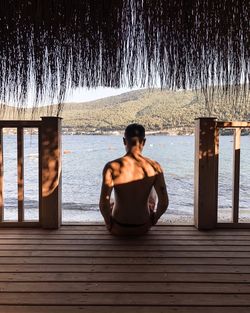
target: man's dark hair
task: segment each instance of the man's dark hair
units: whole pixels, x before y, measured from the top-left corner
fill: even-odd
[[[135,123],[128,125],[125,130],[124,137],[128,140],[130,141],[133,137],[133,139],[138,139],[141,143],[145,136],[145,129],[142,125]]]

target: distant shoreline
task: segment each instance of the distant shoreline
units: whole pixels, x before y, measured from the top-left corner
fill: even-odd
[[[193,136],[194,134],[194,128],[192,127],[181,127],[177,128],[173,128],[158,130],[154,130],[146,131],[146,135],[158,135],[179,136]],[[96,130],[88,131],[79,129],[75,129],[71,130],[69,128],[65,127],[62,131],[63,135],[115,135],[120,136],[124,134],[124,130]]]
[[[100,136],[104,135],[109,136],[122,136],[124,132],[124,130],[97,130],[89,131],[78,129],[70,129],[66,127],[62,127],[62,135],[81,135],[96,136],[100,135]],[[146,131],[146,135],[150,135],[179,136],[194,136],[194,127],[181,127],[179,128],[173,128],[151,131]],[[232,136],[233,134],[233,129],[222,129],[224,130],[220,130],[220,135],[225,136]],[[14,128],[7,128],[3,130],[3,133],[9,135],[16,135],[16,129]],[[37,135],[38,131],[37,129],[24,129],[24,134],[33,135]],[[243,136],[250,135],[250,130],[248,129],[243,129],[241,135]]]
[[[194,136],[195,131],[194,127],[189,127],[191,128],[172,128],[160,130],[152,131],[146,131],[146,135],[156,135],[177,136]],[[124,130],[118,130],[106,131],[102,130],[94,131],[89,131],[75,130],[71,131],[62,129],[62,134],[65,135],[100,135],[121,136],[124,134]],[[221,129],[220,131],[220,135],[225,136],[231,136],[235,133],[233,129]],[[245,136],[250,135],[250,130],[248,129],[242,129],[241,136]]]

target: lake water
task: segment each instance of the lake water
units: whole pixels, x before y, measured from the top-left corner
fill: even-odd
[[[102,221],[98,208],[102,170],[105,163],[124,154],[124,148],[121,136],[82,136],[64,135],[63,141],[63,221]],[[181,221],[187,223],[193,223],[193,196],[194,166],[194,136],[173,136],[157,135],[148,136],[144,151],[145,155],[158,161],[163,167],[168,188],[170,203],[169,208],[162,220],[172,223]],[[38,219],[38,152],[36,135],[25,135],[25,219]],[[219,187],[219,215],[221,220],[227,220],[230,216],[232,201],[232,150],[233,138],[229,136],[220,136]],[[4,161],[5,220],[17,219],[17,208],[16,137],[12,135],[4,135]],[[249,217],[250,201],[250,165],[249,161],[250,149],[250,136],[243,136],[241,140],[241,146],[240,207],[240,218],[245,221]]]

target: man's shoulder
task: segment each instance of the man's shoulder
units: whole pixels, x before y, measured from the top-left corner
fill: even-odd
[[[111,169],[111,170],[119,166],[121,166],[121,165],[123,161],[123,157],[119,158],[118,158],[110,161],[105,164],[104,169],[104,170],[107,169],[105,170]]]
[[[156,161],[147,157],[144,157],[144,158],[147,162],[148,164],[152,166],[157,173],[162,173],[163,171],[161,165]]]

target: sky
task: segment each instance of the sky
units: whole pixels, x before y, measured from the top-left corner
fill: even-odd
[[[127,87],[119,88],[101,87],[93,88],[89,88],[91,89],[81,87],[81,88],[72,89],[66,92],[65,98],[63,102],[65,103],[74,102],[85,102],[92,101],[100,99],[107,97],[119,95],[123,93],[129,92],[133,90],[135,90],[142,89],[137,87],[131,88],[125,88]],[[30,88],[28,92],[28,96],[26,102],[27,107],[32,107],[35,103],[35,95],[34,88]],[[51,104],[51,99],[49,97],[45,97],[45,98],[39,105],[44,106],[42,105],[56,104],[58,103],[56,98],[52,103]],[[8,100],[8,104],[12,106],[16,106],[17,105],[13,99]]]
[[[101,87],[100,87],[93,89],[94,88],[89,89],[85,88],[78,88],[74,90],[71,90],[66,97],[64,103],[70,102],[84,102],[91,101],[103,98],[122,94],[133,90],[138,89],[139,88],[111,88],[105,87],[107,88]]]
[[[100,99],[107,97],[119,95],[123,93],[129,92],[133,90],[135,90],[142,89],[137,87],[131,88],[115,88],[105,87],[89,88],[91,89],[81,87],[81,88],[72,89],[67,91],[65,96],[64,103],[75,102],[85,102],[92,101]],[[31,87],[28,92],[28,96],[26,102],[27,107],[32,107],[35,103],[35,97],[34,86]],[[39,105],[44,106],[42,105],[56,104],[58,103],[56,98],[51,104],[51,100],[49,97],[45,97],[45,98]],[[14,106],[16,105],[15,101],[11,99],[8,103],[9,105]]]

